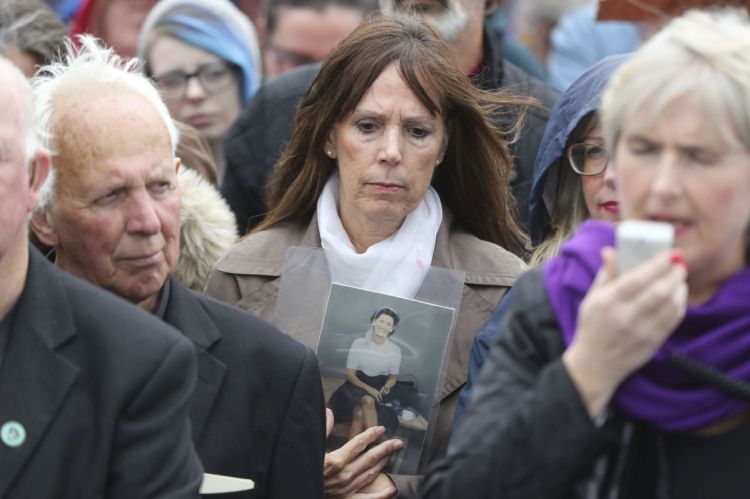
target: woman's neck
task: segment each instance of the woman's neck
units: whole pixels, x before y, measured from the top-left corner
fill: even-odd
[[[378,345],[382,345],[385,341],[386,338],[373,333],[373,342]]]
[[[363,253],[371,246],[391,237],[402,225],[404,218],[400,220],[386,221],[374,221],[364,217],[359,217],[339,208],[339,215],[343,227],[357,253]]]

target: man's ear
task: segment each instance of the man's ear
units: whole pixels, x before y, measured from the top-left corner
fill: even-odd
[[[38,205],[42,188],[50,173],[50,159],[48,155],[41,150],[36,150],[33,156],[29,163],[29,186],[30,194],[27,209],[31,213]]]
[[[57,247],[59,244],[59,239],[51,221],[51,216],[48,208],[41,210],[37,210],[37,206],[40,200],[41,191],[51,172],[51,163],[48,154],[41,150],[37,150],[34,154],[29,164],[29,188],[30,194],[27,209],[32,213],[31,220],[31,227],[40,242],[49,247]]]
[[[36,211],[32,214],[31,221],[31,227],[34,233],[41,243],[49,247],[55,248],[59,246],[60,241],[53,224],[48,210],[46,209],[42,211]]]

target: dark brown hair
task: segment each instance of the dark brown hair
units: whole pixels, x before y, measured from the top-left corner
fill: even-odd
[[[467,77],[458,69],[451,49],[429,25],[413,17],[379,16],[363,23],[332,52],[303,98],[294,120],[291,140],[275,168],[267,188],[269,215],[253,232],[265,230],[285,221],[308,221],[316,209],[317,200],[336,163],[325,155],[323,149],[327,137],[334,124],[350,114],[379,75],[391,64],[397,65],[401,76],[427,109],[444,120],[448,139],[443,162],[435,169],[432,184],[459,224],[479,238],[495,243],[515,253],[522,253],[526,248],[526,237],[516,221],[515,205],[509,185],[509,176],[513,163],[505,137],[519,128],[501,130],[492,124],[495,118],[523,110],[531,101],[527,98],[486,91],[473,87]]]
[[[195,170],[208,181],[215,186],[219,185],[218,170],[213,157],[210,144],[206,138],[202,136],[198,130],[188,124],[173,120],[179,132],[179,139],[176,148],[176,156],[180,158],[183,166]]]

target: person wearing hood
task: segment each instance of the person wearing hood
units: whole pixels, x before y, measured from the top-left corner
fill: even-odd
[[[604,89],[612,74],[630,55],[626,54],[607,57],[593,66],[580,77],[563,93],[553,109],[545,130],[535,165],[529,200],[530,234],[534,250],[530,258],[531,265],[538,265],[557,254],[561,245],[588,218],[615,222],[619,221],[619,206],[616,199],[613,171],[608,168],[608,155],[604,146],[598,111]],[[513,293],[512,288],[498,305],[490,318],[475,336],[470,357],[468,380],[460,395],[454,420],[454,428],[458,428],[473,391],[473,387],[498,332],[501,322],[511,305]]]
[[[262,76],[260,51],[256,31],[247,18],[228,0],[160,0],[149,13],[142,26],[137,56],[144,62],[144,72],[155,81],[173,118],[191,125],[209,140],[221,183],[225,165],[223,143],[229,129],[259,87]]]

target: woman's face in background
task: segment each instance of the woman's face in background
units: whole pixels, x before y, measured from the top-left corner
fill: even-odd
[[[612,168],[608,165],[606,170],[602,173],[598,175],[580,176],[582,191],[587,209],[592,219],[608,221],[614,223],[620,221],[620,209],[615,190],[615,176]],[[584,143],[598,146],[605,152],[604,141],[601,126],[598,122],[583,140]]]
[[[237,73],[226,61],[211,53],[178,40],[169,36],[161,35],[154,40],[149,55],[148,63],[152,74],[161,88],[165,103],[174,119],[191,125],[210,141],[222,141],[230,128],[241,112],[241,103]],[[194,74],[201,71],[203,80],[212,80],[219,89],[207,88],[199,77],[191,77],[184,81],[184,76]],[[184,85],[180,84],[182,78]]]
[[[651,124],[644,124],[637,111],[625,119],[615,151],[618,190],[624,217],[668,222],[675,227],[675,245],[683,250],[689,272],[688,283],[693,294],[693,283],[714,288],[745,265],[746,232],[750,223],[750,154],[744,149],[730,146],[723,141],[702,109],[702,104],[695,94],[688,94],[674,100]]]
[[[394,319],[390,316],[385,314],[381,314],[372,322],[373,330],[374,334],[381,337],[387,337],[393,332],[394,328]]]
[[[158,0],[99,0],[98,8],[102,9],[100,16],[100,22],[99,27],[96,31],[96,35],[102,38],[107,45],[114,47],[121,56],[129,58],[137,56],[137,46],[142,25],[148,13],[156,4]]]

